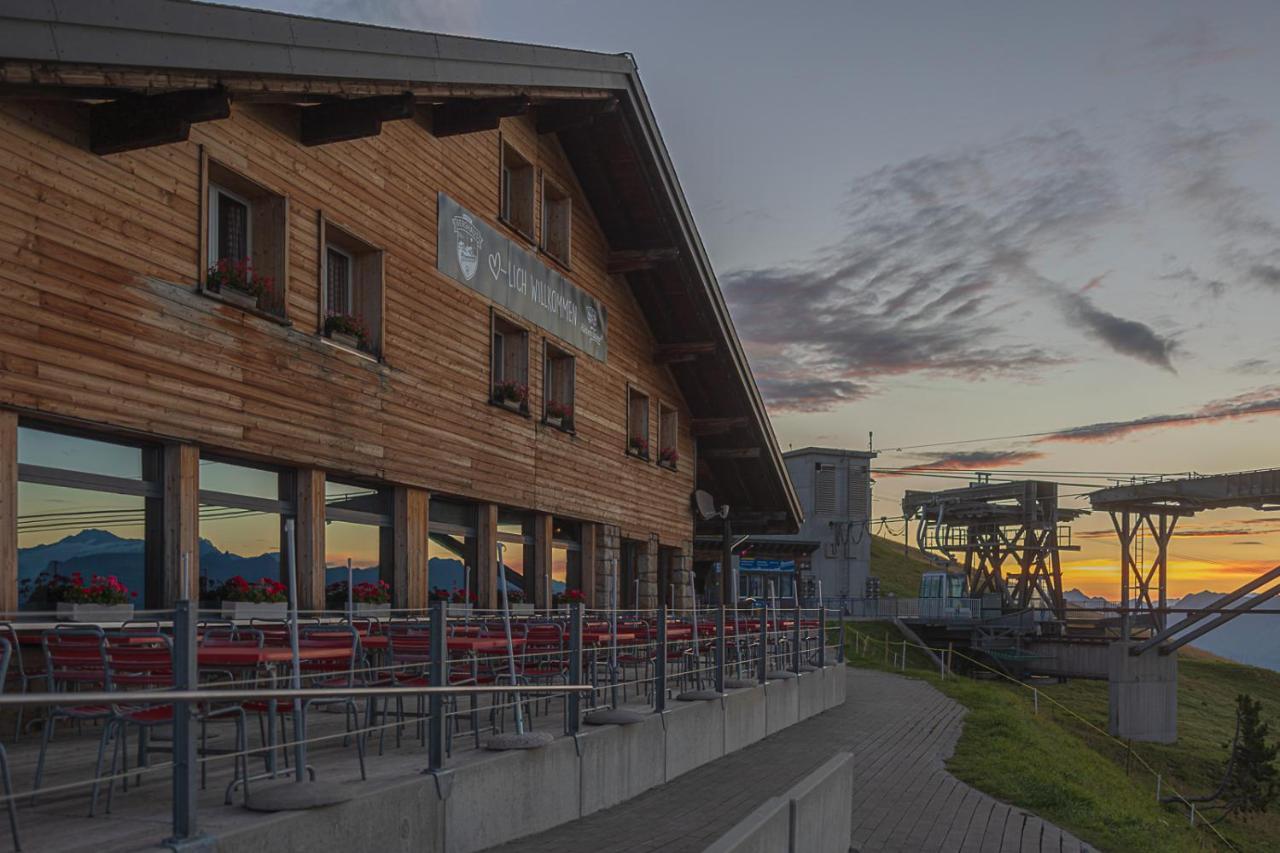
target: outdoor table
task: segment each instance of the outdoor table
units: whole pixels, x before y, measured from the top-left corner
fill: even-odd
[[[293,651],[287,646],[265,646],[261,647],[237,646],[214,646],[201,646],[197,650],[197,662],[200,667],[210,667],[251,668],[271,664],[285,663],[292,660]],[[320,660],[339,659],[350,656],[350,650],[342,647],[323,647],[307,648],[299,648],[299,660]]]

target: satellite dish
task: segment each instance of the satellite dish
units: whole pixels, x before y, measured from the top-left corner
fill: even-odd
[[[696,490],[694,494],[694,501],[697,511],[704,521],[719,517],[722,518],[727,517],[729,507],[725,505],[717,508],[713,496],[705,490]]]

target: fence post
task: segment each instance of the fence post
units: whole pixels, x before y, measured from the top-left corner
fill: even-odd
[[[843,664],[846,660],[845,644],[846,640],[846,619],[842,613],[840,617],[839,640],[839,645],[837,653],[837,661]]]
[[[827,636],[826,613],[825,605],[821,605],[819,609],[820,640],[818,650],[818,666],[825,669],[826,663],[826,648]]]
[[[175,850],[190,846],[199,836],[197,813],[199,786],[195,731],[191,703],[175,701],[173,718],[172,821],[173,836],[165,843]],[[198,674],[196,656],[196,627],[189,599],[182,599],[175,603],[173,627],[174,682],[178,689],[193,690],[198,689]]]
[[[1033,687],[1033,713],[1038,716],[1038,689]]]
[[[1162,791],[1162,776],[1159,774],[1157,774],[1156,797],[1157,803],[1160,800]]]
[[[714,681],[714,690],[718,693],[725,693],[726,645],[725,631],[726,627],[726,608],[723,602],[717,608],[715,647],[715,661],[716,667]]]
[[[907,646],[907,641],[904,639],[902,642],[902,646],[901,665],[900,669],[904,672],[906,668]]]
[[[583,604],[579,602],[570,603],[569,670],[568,676],[570,684],[581,684],[583,667],[582,662],[582,650]],[[580,711],[581,695],[575,691],[567,695],[567,710],[566,723],[568,735],[577,735],[581,725],[581,715]]]
[[[435,687],[444,686],[446,682],[447,662],[447,630],[445,602],[440,600],[433,600],[430,607],[430,653],[429,676],[430,684]],[[444,697],[439,693],[432,693],[429,698],[429,769],[436,772],[444,767],[445,744]]]
[[[767,680],[768,665],[767,661],[768,649],[768,625],[769,611],[767,603],[761,602],[761,617],[758,662],[758,680],[760,684],[765,684]]]
[[[658,610],[657,647],[654,662],[655,674],[654,701],[655,711],[659,713],[665,711],[667,694],[668,621],[666,605],[661,605]]]
[[[802,656],[801,652],[802,632],[802,622],[803,612],[799,604],[799,600],[797,595],[797,604],[795,608],[794,621],[792,636],[792,659],[791,670],[798,674],[801,672],[801,666]]]

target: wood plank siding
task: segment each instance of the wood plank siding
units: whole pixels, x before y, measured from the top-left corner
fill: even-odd
[[[61,420],[303,470],[297,491],[309,501],[323,500],[306,471],[397,486],[395,515],[417,541],[397,540],[397,601],[423,602],[430,582],[407,574],[424,565],[426,497],[453,497],[620,527],[621,536],[686,549],[693,535],[689,505],[696,465],[691,413],[668,367],[655,361],[656,340],[628,284],[606,270],[610,248],[555,134],[538,134],[533,114],[503,119],[498,130],[433,137],[430,108],[419,106],[413,119],[386,122],[380,135],[312,147],[300,145],[297,108],[263,103],[234,103],[230,118],[193,125],[189,141],[98,157],[88,149],[88,105],[66,102],[0,101],[0,407],[32,419]],[[437,192],[444,192],[533,253],[538,248],[499,221],[499,154],[504,140],[572,199],[571,252],[567,269],[543,253],[538,257],[603,303],[608,313],[608,360],[600,363],[519,317],[502,315],[529,330],[530,417],[490,404],[491,303],[436,270]],[[283,198],[283,320],[235,307],[200,291],[207,260],[203,221],[209,160]],[[325,222],[382,251],[381,359],[334,345],[322,336],[321,271]],[[650,395],[649,441],[657,458],[659,404],[675,409],[680,463],[674,470],[627,455],[628,386]],[[541,423],[545,341],[575,355],[575,435]],[[13,417],[0,411],[0,493],[0,561],[12,564]],[[196,455],[187,452],[165,487],[192,495]],[[185,551],[195,544],[190,515],[169,520]],[[323,559],[322,544],[311,530],[298,550],[302,560]],[[304,598],[317,604],[323,580],[316,578]]]

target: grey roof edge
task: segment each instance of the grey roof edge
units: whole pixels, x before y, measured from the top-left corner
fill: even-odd
[[[789,450],[782,454],[784,458],[798,457],[804,455],[831,455],[870,459],[876,458],[879,454],[874,451],[869,451],[839,448],[832,448],[817,446],[807,446],[800,448]]]
[[[781,450],[722,293],[631,56],[446,35],[334,21],[190,0],[5,0],[0,9],[0,58],[36,61],[114,65],[192,71],[465,84],[607,89],[625,94],[674,212],[679,228],[744,388],[795,524],[803,524],[803,511],[783,462]]]

